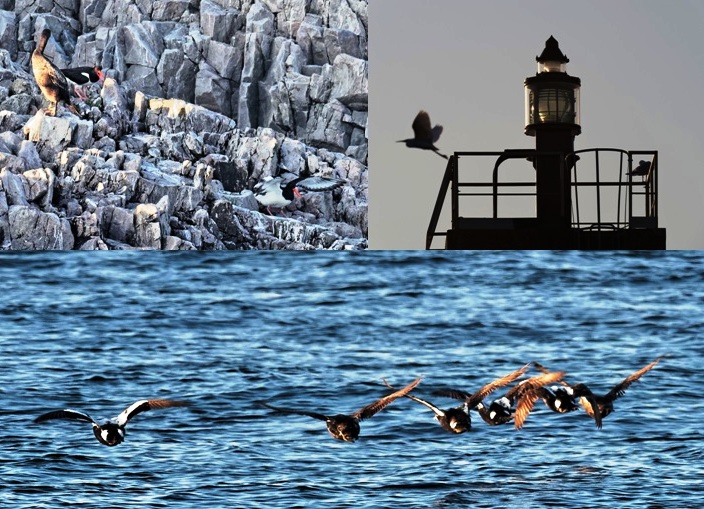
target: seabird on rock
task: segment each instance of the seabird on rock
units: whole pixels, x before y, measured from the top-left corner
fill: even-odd
[[[43,95],[49,102],[53,104],[53,116],[56,115],[59,102],[64,102],[75,114],[77,112],[70,102],[69,89],[68,81],[62,72],[50,61],[43,54],[47,43],[51,35],[50,29],[44,29],[41,34],[39,41],[33,53],[31,58],[33,73],[36,81]]]
[[[299,176],[290,180],[286,181],[282,175],[275,177],[267,177],[263,180],[255,185],[253,189],[255,198],[261,205],[266,207],[268,212],[273,215],[270,207],[281,208],[285,207],[292,202],[295,196],[302,198],[298,188],[308,191],[315,192],[331,191],[343,185],[346,181],[339,179],[335,179],[319,176]]]
[[[107,446],[115,446],[123,442],[126,433],[125,427],[129,420],[138,414],[149,410],[187,406],[188,402],[164,399],[154,399],[150,400],[142,400],[135,402],[116,417],[102,424],[97,423],[92,417],[85,413],[70,409],[57,410],[46,413],[36,418],[33,422],[38,423],[53,419],[69,419],[83,421],[92,424],[94,435],[99,442]]]
[[[277,407],[266,403],[261,403],[265,406],[279,413],[302,415],[325,421],[329,432],[335,439],[347,442],[353,442],[358,439],[360,432],[360,421],[370,418],[383,409],[395,400],[406,395],[418,385],[423,377],[419,377],[407,386],[388,395],[370,404],[351,414],[326,415],[318,413],[294,409]]]
[[[440,153],[438,148],[434,144],[439,138],[443,130],[442,125],[436,125],[431,128],[431,123],[429,115],[426,111],[421,110],[414,119],[412,126],[414,133],[414,138],[406,139],[397,141],[405,143],[407,147],[427,150],[431,150],[443,158],[448,159],[448,156]]]
[[[97,65],[92,67],[80,67],[68,69],[61,69],[61,70],[66,78],[75,84],[74,91],[80,99],[85,100],[87,96],[83,88],[86,84],[99,82],[104,79],[104,74],[101,66]]]

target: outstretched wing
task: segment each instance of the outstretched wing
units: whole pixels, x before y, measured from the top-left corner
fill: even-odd
[[[543,388],[539,388],[536,390],[529,390],[524,394],[521,397],[518,401],[514,415],[514,421],[515,429],[517,430],[521,429],[527,417],[533,408],[536,400],[540,397],[540,390]]]
[[[433,143],[437,142],[439,139],[443,131],[443,126],[439,125],[435,125],[432,129],[432,139]]]
[[[545,367],[539,363],[535,361],[533,363],[534,367],[543,373],[547,374],[551,372]],[[566,387],[570,387],[570,386],[566,381],[562,380],[559,380],[561,384]]]
[[[322,414],[317,413],[308,411],[286,408],[279,407],[271,405],[265,402],[261,402],[262,405],[275,411],[278,413],[287,414],[293,414],[306,416],[314,418],[319,420],[326,421],[328,420],[328,417]]]
[[[46,413],[41,415],[34,420],[35,423],[39,423],[47,420],[54,419],[67,419],[78,420],[88,422],[92,424],[97,424],[88,414],[70,409],[66,409],[62,410],[57,410]]]
[[[329,191],[333,190],[344,185],[345,181],[340,179],[336,179],[318,176],[313,176],[298,180],[297,186],[304,190],[316,192]]]
[[[490,382],[473,394],[466,400],[469,408],[472,409],[489,395],[497,389],[506,385],[514,381],[525,373],[529,369],[529,364],[526,365],[510,374]]]
[[[435,413],[436,416],[441,417],[445,415],[445,413],[443,410],[429,402],[417,397],[410,394],[407,394],[404,396],[425,406]],[[393,390],[395,388],[389,384],[386,380],[382,378],[382,380],[386,386]]]
[[[472,395],[464,391],[456,389],[442,389],[433,391],[434,395],[446,397],[458,400],[465,402],[469,400],[472,396]]]
[[[658,357],[657,359],[626,378],[618,384],[610,391],[604,397],[605,400],[612,402],[619,397],[623,396],[628,387],[636,381],[638,381],[641,376],[655,367],[662,357]]]
[[[189,403],[182,401],[163,399],[155,399],[151,400],[141,400],[134,403],[122,412],[116,419],[118,425],[123,426],[127,424],[127,422],[140,413],[150,410],[160,409],[174,407],[181,407],[188,406]]]
[[[420,111],[415,118],[412,125],[412,128],[414,132],[414,136],[416,140],[423,141],[429,143],[433,143],[433,133],[431,127],[430,117],[426,111]]]
[[[378,400],[371,404],[364,407],[351,415],[355,419],[362,420],[369,418],[376,414],[395,400],[406,395],[418,385],[423,377],[419,377],[407,386],[388,395]]]
[[[545,385],[559,381],[565,374],[564,370],[559,372],[553,372],[532,377],[521,382],[509,390],[507,394],[507,397],[512,400],[520,399],[524,395],[530,392],[532,392]]]

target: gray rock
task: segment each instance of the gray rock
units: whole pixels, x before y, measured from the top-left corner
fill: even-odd
[[[152,19],[156,21],[176,21],[178,20],[187,13],[190,2],[190,0],[156,0],[154,3],[154,8],[152,12]]]
[[[17,39],[17,21],[15,13],[5,10],[0,10],[0,47],[8,51],[12,60],[17,59],[18,50]]]
[[[125,79],[129,81],[133,86],[146,94],[158,96],[163,96],[163,89],[157,77],[157,74],[154,67],[139,65],[132,65],[128,67],[126,74]]]
[[[209,0],[202,0],[200,4],[200,26],[204,35],[211,37],[213,41],[223,42],[227,42],[234,36],[236,31],[242,28],[244,20],[239,11],[235,9],[226,9]]]
[[[350,110],[341,103],[334,100],[333,102],[324,104],[314,104],[311,110],[307,127],[307,137],[312,145],[319,147],[324,147],[336,151],[344,151],[349,144],[352,128],[342,122],[343,117],[349,114]]]
[[[153,28],[153,24],[145,22],[127,25],[121,28],[124,39],[125,62],[129,65],[137,65],[154,69],[158,65],[161,49],[159,46],[162,42],[157,40],[155,36],[156,32]]]
[[[24,182],[21,176],[13,173],[5,166],[0,172],[0,188],[4,194],[4,199],[8,205],[12,206],[13,205],[28,206],[29,204],[25,192]]]
[[[211,110],[219,112],[227,116],[231,116],[232,108],[231,98],[232,94],[230,81],[220,76],[206,61],[200,63],[199,70],[196,76],[195,93],[195,103]]]
[[[71,250],[74,245],[74,240],[68,220],[59,218],[55,213],[46,213],[32,207],[20,205],[11,205],[8,213],[11,249],[16,250]]]
[[[55,179],[55,175],[51,170],[42,168],[25,171],[23,174],[23,181],[25,189],[25,195],[28,201],[36,203],[41,209],[46,211],[50,208],[52,203]]]
[[[196,64],[187,58],[180,49],[166,49],[161,56],[157,69],[157,77],[166,97],[182,99],[193,103],[195,96],[196,70]]]
[[[206,60],[211,67],[215,69],[220,76],[226,79],[239,82],[241,78],[243,63],[243,47],[237,48],[230,45],[216,41],[211,41],[208,46],[208,50],[206,56]]]
[[[264,3],[257,2],[252,5],[246,17],[246,31],[249,33],[256,33],[265,35],[271,37],[275,36],[274,29],[274,15]]]
[[[114,206],[107,206],[99,209],[99,219],[98,223],[101,235],[101,238],[112,240],[129,245],[134,241],[135,233],[135,220],[133,211]]]
[[[40,157],[35,145],[32,141],[23,140],[20,145],[17,155],[24,160],[26,168],[31,169],[35,169],[43,167],[43,164]]]

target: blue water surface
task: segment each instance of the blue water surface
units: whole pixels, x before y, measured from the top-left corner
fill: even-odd
[[[0,302],[0,505],[13,508],[94,507],[106,508],[339,507],[538,508],[703,507],[702,374],[704,351],[704,255],[697,252],[628,253],[542,252],[437,253],[433,252],[294,253],[111,253],[12,253],[0,256],[3,296]],[[453,387],[471,392],[533,360],[567,372],[566,381],[584,383],[603,394],[628,375],[664,354],[660,363],[627,390],[599,431],[583,411],[557,415],[538,402],[522,430],[484,424],[473,411],[473,430],[460,436],[444,432],[428,409],[406,398],[361,423],[361,438],[353,444],[334,441],[321,422],[304,416],[275,414],[259,402],[332,414],[353,412],[388,393],[380,378],[400,387],[423,375],[415,394],[448,409],[457,402],[432,395],[435,389]],[[141,413],[128,424],[125,443],[108,448],[95,441],[88,423],[57,420],[34,425],[34,417],[59,407],[82,410],[98,420],[113,417],[133,402],[147,397],[190,400],[192,406]]]

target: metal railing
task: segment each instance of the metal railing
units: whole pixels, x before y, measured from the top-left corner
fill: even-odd
[[[509,159],[524,159],[533,160],[538,157],[560,157],[561,176],[567,168],[572,167],[572,178],[571,222],[572,228],[588,230],[606,230],[635,227],[657,228],[657,214],[658,164],[657,151],[628,151],[610,148],[581,149],[570,154],[538,152],[531,149],[510,149],[499,152],[491,151],[456,152],[449,157],[426,234],[426,249],[431,249],[434,238],[446,236],[448,232],[438,232],[437,228],[447,197],[447,191],[451,192],[451,223],[453,229],[460,227],[460,197],[481,196],[492,198],[492,218],[499,219],[499,197],[536,196],[536,181],[502,182],[499,178],[499,166]],[[459,180],[459,161],[460,157],[497,157],[490,182],[467,182]],[[617,187],[616,220],[612,221],[602,221],[602,194],[605,189]],[[618,180],[602,179],[601,153],[620,153]],[[582,221],[580,211],[580,194],[585,194],[591,189],[595,193],[596,207],[596,221]],[[579,181],[578,164],[581,155],[595,153],[595,179],[590,181]],[[633,157],[650,157],[649,172],[639,181],[631,175],[624,179],[624,162],[629,173],[633,171]],[[634,197],[644,196],[646,216],[633,216]],[[621,209],[623,204],[623,220]]]

